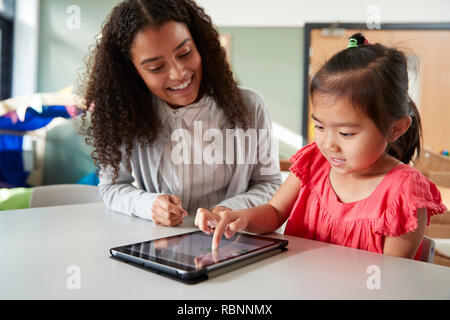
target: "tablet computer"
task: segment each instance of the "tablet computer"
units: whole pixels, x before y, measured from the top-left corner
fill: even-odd
[[[111,257],[117,259],[180,280],[193,283],[204,280],[253,262],[269,257],[286,249],[288,241],[269,237],[244,233],[238,233],[229,239],[223,236],[218,249],[212,251],[212,234],[208,235],[201,231],[192,232],[118,247],[110,249]]]

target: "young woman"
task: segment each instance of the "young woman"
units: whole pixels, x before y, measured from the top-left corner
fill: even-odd
[[[94,146],[93,157],[100,169],[100,191],[107,206],[114,210],[152,220],[157,224],[169,226],[179,225],[188,213],[194,213],[200,207],[216,211],[250,207],[267,202],[281,183],[278,162],[278,150],[271,149],[270,134],[260,134],[256,139],[239,140],[239,134],[235,134],[228,140],[230,132],[270,132],[271,120],[264,100],[257,92],[238,86],[227,62],[224,49],[220,46],[219,36],[210,18],[193,0],[126,0],[114,8],[102,30],[102,35],[93,54],[84,95],[87,110],[84,117],[88,142]],[[268,161],[254,161],[254,154],[270,155]],[[246,155],[245,161],[236,161],[240,155]]]

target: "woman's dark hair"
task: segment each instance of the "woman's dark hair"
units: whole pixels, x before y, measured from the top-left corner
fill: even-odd
[[[387,145],[386,152],[406,164],[410,162],[415,154],[415,159],[419,158],[421,147],[421,136],[422,132],[420,116],[417,107],[408,94],[408,75],[407,60],[404,53],[394,48],[389,48],[379,44],[370,44],[360,32],[349,37],[357,41],[357,46],[347,48],[334,55],[313,77],[310,88],[310,97],[317,91],[339,97],[347,97],[354,107],[368,116],[382,133],[387,137],[392,124],[397,120],[406,116],[411,116],[412,122],[407,132],[394,142]]]
[[[225,51],[220,44],[218,32],[214,27],[210,17],[193,0],[126,0],[113,9],[102,29],[101,36],[86,66],[86,73],[81,85],[80,90],[87,110],[83,114],[82,132],[87,135],[86,142],[94,147],[92,154],[96,167],[109,166],[113,167],[114,183],[118,176],[119,166],[122,156],[121,147],[124,147],[128,170],[131,171],[129,162],[134,142],[137,138],[142,143],[150,144],[157,138],[161,125],[160,120],[152,103],[152,95],[131,61],[130,48],[137,33],[149,26],[158,27],[170,21],[184,23],[189,30],[202,59],[203,72],[200,91],[213,97],[224,113],[230,125],[247,127],[247,111],[227,61]]]

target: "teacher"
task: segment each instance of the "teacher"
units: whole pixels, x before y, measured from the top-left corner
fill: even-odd
[[[83,127],[88,141],[94,148],[92,155],[99,170],[99,190],[107,207],[113,210],[151,220],[160,225],[178,226],[188,214],[195,214],[198,208],[217,211],[252,207],[266,203],[281,185],[277,148],[272,145],[270,116],[265,101],[257,92],[237,85],[210,17],[192,0],[127,0],[116,6],[108,17],[87,67],[87,74],[83,94],[87,108],[83,116]]]

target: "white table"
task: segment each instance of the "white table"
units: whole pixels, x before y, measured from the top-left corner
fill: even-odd
[[[102,203],[86,204],[0,212],[0,299],[154,299],[189,300],[292,299],[450,299],[450,268],[416,261],[373,253],[290,236],[283,236],[289,240],[288,251],[195,285],[187,285],[109,258],[109,248],[117,246],[182,233],[194,230],[192,216],[177,228],[159,227],[148,221],[107,210]],[[67,282],[75,273],[69,266],[77,266],[79,273],[80,289],[69,289]],[[380,282],[372,281],[378,274]]]

